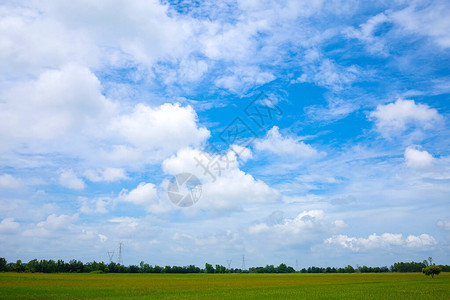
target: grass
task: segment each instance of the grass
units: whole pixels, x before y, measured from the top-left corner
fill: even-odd
[[[259,299],[263,298],[272,299],[300,298],[315,299],[319,298],[340,299],[450,299],[450,273],[442,273],[433,279],[420,273],[345,274],[46,274],[14,273],[0,273],[0,299],[80,299],[132,298],[153,299],[215,299],[219,298],[234,299]]]

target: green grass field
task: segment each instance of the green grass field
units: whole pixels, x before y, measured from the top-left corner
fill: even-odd
[[[213,299],[217,298],[238,299],[281,299],[292,298],[381,299],[450,299],[450,273],[442,273],[433,279],[420,273],[347,274],[41,274],[19,273],[0,273],[0,298],[5,299],[57,299],[80,298],[91,299],[98,298],[191,299]]]

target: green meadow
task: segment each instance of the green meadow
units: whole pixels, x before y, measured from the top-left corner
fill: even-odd
[[[96,299],[108,298],[177,299],[213,299],[217,298],[238,299],[278,299],[295,298],[316,299],[320,298],[353,299],[450,299],[450,273],[442,273],[433,279],[420,273],[342,274],[187,274],[67,274],[17,273],[0,273],[0,299],[69,299],[73,298]]]

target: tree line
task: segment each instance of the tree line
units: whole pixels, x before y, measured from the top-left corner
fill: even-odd
[[[157,265],[153,266],[143,262],[138,265],[132,265],[126,266],[112,262],[108,264],[101,262],[90,262],[86,263],[76,260],[71,260],[68,262],[61,260],[41,260],[33,259],[26,263],[19,260],[8,263],[5,258],[0,258],[0,272],[18,272],[61,273],[293,273],[298,272],[292,267],[282,263],[278,266],[270,265],[263,267],[252,267],[247,270],[231,268],[229,269],[221,265],[213,265],[206,263],[205,268],[201,268],[194,265],[184,266],[166,266],[162,267]],[[422,272],[422,269],[432,264],[425,261],[423,262],[401,262],[395,263],[389,269],[387,266],[381,267],[369,267],[365,266],[354,268],[349,265],[343,268],[327,267],[314,267],[304,268],[299,271],[301,273],[353,273],[357,272],[364,273],[397,272]],[[450,266],[446,265],[438,265],[443,272],[450,272]]]

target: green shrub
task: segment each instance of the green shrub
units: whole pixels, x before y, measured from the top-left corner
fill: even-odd
[[[430,266],[428,266],[422,269],[422,271],[425,275],[430,276],[430,274],[433,279],[434,277],[434,275],[439,275],[442,269],[438,266],[434,265]]]

